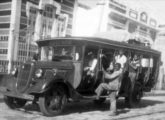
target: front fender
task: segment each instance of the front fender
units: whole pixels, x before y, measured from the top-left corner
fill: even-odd
[[[66,81],[64,76],[58,75],[54,75],[53,71],[47,71],[47,73],[45,74],[43,79],[41,80],[37,80],[40,82],[38,82],[28,90],[28,93],[43,93],[45,92],[54,86],[54,84],[58,83],[62,83],[64,84],[69,88],[71,88],[71,85]]]

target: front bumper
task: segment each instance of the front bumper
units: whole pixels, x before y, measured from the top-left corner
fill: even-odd
[[[34,96],[32,95],[19,93],[17,92],[9,91],[5,88],[7,87],[2,87],[1,85],[0,89],[0,93],[4,94],[3,95],[17,98],[29,100],[33,101],[34,100]]]

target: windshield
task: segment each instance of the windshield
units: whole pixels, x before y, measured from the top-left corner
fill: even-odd
[[[44,61],[54,61],[69,60],[76,60],[76,61],[80,59],[80,50],[78,49],[81,49],[75,46],[42,46],[41,49],[41,60]]]

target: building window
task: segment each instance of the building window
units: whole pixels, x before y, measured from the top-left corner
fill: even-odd
[[[148,17],[147,13],[146,12],[142,12],[140,15],[140,20],[143,22],[147,23]]]
[[[111,13],[109,16],[113,21],[118,22],[125,25],[127,21],[126,18],[123,17],[115,13]]]
[[[8,52],[8,50],[6,49],[0,49],[0,54],[7,54]]]
[[[52,12],[56,9],[54,7],[50,5],[46,5],[45,8],[44,13],[43,13],[45,17],[53,18],[53,16],[54,12]]]
[[[147,32],[147,28],[143,27],[140,27],[139,33],[143,36],[147,36],[148,35]]]
[[[31,7],[30,6],[30,10],[29,14],[30,12],[28,20],[28,25],[30,28],[31,33],[34,32],[35,27],[35,23],[37,14],[37,8]]]
[[[26,38],[21,36],[19,38],[19,42],[24,43],[26,42]]]
[[[109,4],[109,7],[121,13],[125,14],[126,12],[127,11],[119,7],[112,4]]]
[[[8,41],[8,38],[10,37],[6,36],[0,36],[0,41]]]
[[[33,36],[35,27],[35,23],[37,14],[37,8],[33,7],[30,7],[28,19],[27,17],[21,17],[20,31],[19,36],[19,42],[22,43],[26,43],[26,41],[30,39],[31,40],[33,40]]]
[[[109,1],[121,7],[122,8],[126,8],[126,6],[120,3],[118,3],[120,2],[115,0],[111,0]]]
[[[150,36],[154,41],[156,38],[156,31],[150,31]]]
[[[129,22],[128,31],[129,33],[133,33],[136,32],[137,28],[137,25],[136,24],[131,22],[130,24]]]
[[[21,49],[18,53],[19,56],[27,56],[27,51],[22,51]]]
[[[20,22],[21,24],[25,24],[26,26],[27,22],[27,18],[23,17],[21,17]]]
[[[41,33],[43,37],[50,37],[51,35],[52,27],[54,19],[56,12],[56,8],[54,6],[50,5],[46,5],[45,8],[45,9],[43,13],[44,16],[42,24],[42,32]]]
[[[137,19],[138,17],[138,13],[136,11],[130,10],[129,12],[129,16],[132,18]]]

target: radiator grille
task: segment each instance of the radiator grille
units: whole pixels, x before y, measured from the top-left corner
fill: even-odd
[[[30,64],[26,64],[22,66],[19,71],[17,78],[17,89],[21,92],[22,92],[28,88],[28,85],[30,78],[31,65]]]

